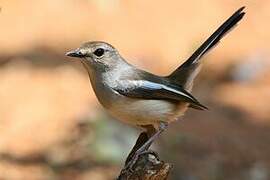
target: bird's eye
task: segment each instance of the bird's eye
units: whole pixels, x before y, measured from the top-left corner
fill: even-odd
[[[97,57],[101,57],[104,53],[104,49],[100,48],[99,48],[95,50],[94,53]]]

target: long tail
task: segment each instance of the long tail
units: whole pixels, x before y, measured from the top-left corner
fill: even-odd
[[[198,73],[200,69],[200,61],[201,57],[214,47],[224,35],[230,31],[243,17],[245,14],[245,12],[242,12],[245,7],[241,7],[216,30],[202,45],[189,57],[186,61],[167,77],[175,83],[181,85],[188,90],[191,90],[194,78],[195,78]]]

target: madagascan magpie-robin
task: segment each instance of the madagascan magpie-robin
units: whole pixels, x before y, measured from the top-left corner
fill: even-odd
[[[133,152],[134,157],[146,151],[154,140],[158,137],[161,132],[164,131],[169,123],[175,121],[181,117],[188,108],[194,108],[200,110],[204,110],[208,108],[198,101],[191,93],[193,82],[201,67],[201,58],[218,43],[220,39],[240,21],[246,13],[242,11],[245,7],[241,7],[218,28],[182,65],[180,65],[177,69],[167,76],[158,76],[135,67],[127,62],[112,45],[105,42],[96,41],[84,43],[78,48],[65,54],[68,56],[80,58],[81,62],[88,72],[93,89],[99,101],[108,112],[117,119],[129,124],[145,128],[147,137],[135,145]]]

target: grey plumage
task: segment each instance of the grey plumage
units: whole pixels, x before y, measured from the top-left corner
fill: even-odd
[[[148,148],[156,137],[164,130],[167,124],[178,119],[183,115],[186,110],[190,107],[201,110],[208,109],[203,105],[194,97],[190,93],[192,88],[193,82],[200,69],[201,64],[200,60],[202,56],[215,46],[223,36],[237,24],[241,20],[245,13],[243,12],[244,6],[237,11],[214,32],[192,55],[192,56],[168,76],[163,77],[144,71],[133,66],[124,59],[113,46],[107,43],[98,41],[84,43],[81,47],[67,53],[66,55],[69,56],[80,58],[89,75],[92,86],[99,101],[105,108],[110,113],[115,117],[120,120],[130,124],[140,126],[146,128],[148,138],[137,142],[144,143],[141,147],[136,144],[133,150],[137,155]]]
[[[218,43],[221,38],[242,19],[245,13],[241,11],[245,8],[242,7],[223,23],[187,60],[173,72],[168,76],[163,77],[144,71],[133,66],[124,60],[114,47],[108,43],[95,41],[85,43],[79,48],[66,54],[70,56],[82,58],[82,63],[87,70],[94,90],[100,103],[113,115],[119,119],[134,125],[155,125],[162,121],[167,122],[173,121],[183,114],[186,110],[188,106],[196,109],[203,110],[208,108],[203,105],[194,97],[190,94],[194,78],[198,73],[201,65],[200,58]]]

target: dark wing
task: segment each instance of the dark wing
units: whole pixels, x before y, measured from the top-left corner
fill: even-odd
[[[194,53],[179,67],[172,73],[167,77],[172,80],[177,84],[183,85],[182,86],[187,89],[190,89],[192,85],[192,82],[199,71],[200,62],[199,59],[216,45],[223,36],[227,33],[242,19],[246,12],[242,12],[245,7],[242,7],[238,10],[229,18],[211,35]]]
[[[118,83],[118,86],[112,88],[116,91],[121,95],[133,98],[152,99],[161,99],[173,101],[179,101],[186,102],[191,104],[193,108],[203,110],[207,109],[208,108],[204,106],[189,93],[182,88],[177,86],[165,84],[158,83],[145,80],[123,80]]]

